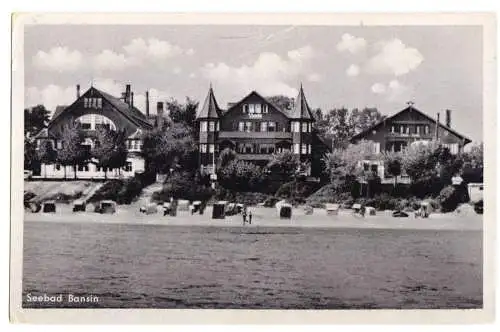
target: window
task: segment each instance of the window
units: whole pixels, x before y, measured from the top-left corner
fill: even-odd
[[[245,131],[247,132],[251,132],[252,130],[252,122],[248,121],[246,122],[245,123]]]
[[[201,121],[200,124],[200,132],[206,132],[207,130],[207,121]]]
[[[244,153],[253,153],[253,145],[251,144],[244,144]]]
[[[89,98],[85,97],[84,100],[84,108],[102,108],[102,98]]]
[[[299,143],[295,143],[294,145],[293,143],[293,153],[298,154],[299,154],[300,146],[300,144]]]
[[[243,104],[242,107],[243,113],[249,113],[248,104]]]
[[[276,122],[268,122],[268,130],[269,132],[273,132],[277,131],[276,124]]]
[[[410,134],[410,126],[406,126],[406,134]]]
[[[78,165],[78,171],[83,172],[81,171],[86,172],[90,171],[89,170],[89,167],[87,163],[86,165]]]
[[[239,122],[238,125],[238,131],[243,132],[245,130],[244,127],[244,122]]]
[[[400,128],[400,134],[404,134],[405,130],[404,125],[401,125]]]
[[[308,153],[311,154],[312,152],[312,146],[310,143],[308,146]]]
[[[248,113],[250,114],[254,114],[255,112],[255,105],[253,104],[249,104],[248,107]]]
[[[206,153],[207,151],[207,145],[205,144],[200,144],[200,150],[202,153]]]
[[[308,124],[306,123],[302,123],[302,132],[308,132]]]
[[[391,126],[391,133],[395,133],[395,126]]]
[[[363,169],[364,171],[368,171],[370,166],[369,163],[365,162],[363,164]]]
[[[272,144],[260,144],[259,146],[259,150],[261,154],[270,154],[274,153],[275,149],[274,145]]]
[[[215,122],[213,121],[209,121],[209,130],[210,132],[214,132],[215,130]]]
[[[214,153],[215,151],[215,145],[213,144],[209,144],[209,153]]]
[[[376,142],[374,142],[373,145],[373,151],[375,154],[379,154],[380,152],[380,143]]]
[[[260,131],[263,132],[267,132],[268,126],[268,122],[261,122],[260,125]]]
[[[262,108],[261,110],[262,105],[260,104],[255,104],[255,113],[257,114],[261,114],[262,112]]]
[[[307,154],[307,144],[302,144],[301,147],[301,153],[303,154]]]
[[[62,141],[56,141],[56,148],[58,149],[62,149]]]
[[[220,131],[220,125],[219,121],[216,121],[216,130],[219,131]]]
[[[263,104],[262,107],[262,113],[263,113],[267,114],[268,112],[268,106],[267,104]]]
[[[428,135],[430,131],[429,125],[425,125],[425,134]]]
[[[131,172],[132,170],[132,162],[127,161],[124,167],[123,168],[124,171],[127,172]]]
[[[416,128],[416,134],[419,135],[420,135],[421,128],[422,127],[417,125]]]

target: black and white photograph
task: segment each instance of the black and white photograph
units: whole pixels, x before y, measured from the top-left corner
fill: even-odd
[[[495,17],[464,14],[448,24],[436,14],[419,24],[415,20],[370,24],[371,16],[349,20],[301,15],[242,16],[225,14],[226,22],[209,16],[203,21],[133,14],[131,24],[104,13],[98,20],[79,13],[66,20],[41,14],[21,21],[13,39],[17,65],[13,65],[13,117],[18,139],[13,140],[13,184],[13,211],[20,211],[12,220],[13,269],[11,299],[22,314],[53,309],[128,309],[228,309],[268,311],[381,312],[388,310],[429,310],[471,314],[491,308],[492,287],[486,285],[485,229],[495,216],[487,202],[495,185],[487,175],[485,151],[495,143],[486,133],[488,113],[495,122],[493,83],[484,74],[496,62],[491,39],[486,37]]]

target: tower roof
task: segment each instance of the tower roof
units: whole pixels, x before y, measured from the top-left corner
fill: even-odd
[[[314,118],[307,102],[303,89],[302,84],[301,84],[300,88],[299,93],[295,101],[295,104],[293,108],[290,113],[290,118],[297,119],[303,119],[314,120]]]
[[[208,94],[201,109],[198,113],[196,118],[198,119],[211,118],[218,118],[221,114],[221,110],[218,105],[213,92],[212,86],[210,86]]]

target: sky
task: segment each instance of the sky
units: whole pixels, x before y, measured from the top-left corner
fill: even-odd
[[[116,96],[120,95],[126,84],[131,84],[134,95],[134,103],[140,110],[145,111],[145,91],[150,90],[150,111],[154,113],[156,101],[175,98],[182,102],[187,96],[203,102],[211,83],[220,106],[225,108],[228,102],[238,101],[254,90],[265,96],[280,94],[296,97],[301,83],[311,108],[321,107],[323,111],[336,107],[358,108],[377,107],[382,114],[391,115],[406,107],[409,100],[419,109],[434,118],[439,111],[443,120],[445,108],[452,110],[452,127],[477,142],[482,141],[483,132],[482,123],[482,30],[480,26],[271,26],[162,25],[141,26],[113,25],[36,25],[25,28],[25,107],[43,104],[50,110],[72,103],[76,97],[76,84],[80,84],[83,92],[92,85]]]

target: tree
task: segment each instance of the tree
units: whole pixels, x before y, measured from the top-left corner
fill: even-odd
[[[301,165],[300,161],[297,155],[292,153],[291,151],[285,151],[285,152],[273,154],[272,158],[266,166],[266,170],[267,170],[273,175],[280,176],[284,180],[289,181],[298,171]]]
[[[276,95],[265,98],[273,104],[277,106],[281,109],[287,111],[285,110],[293,109],[294,105],[294,98],[289,97],[284,95]]]
[[[348,121],[352,130],[354,134],[361,132],[369,128],[375,124],[383,120],[385,116],[380,113],[377,108],[371,108],[365,107],[360,111],[356,108],[352,110],[349,116],[349,120]]]
[[[233,160],[224,168],[220,170],[219,183],[226,189],[237,191],[252,191],[256,190],[261,179],[262,172],[260,167],[248,162],[241,160]]]
[[[324,159],[326,171],[330,175],[330,180],[337,192],[344,192],[353,191],[353,186],[356,178],[361,176],[365,177],[361,162],[364,160],[371,160],[376,158],[373,148],[372,142],[363,140],[355,144],[349,144],[346,149],[336,149],[326,155]],[[371,173],[367,175],[371,180]]]
[[[57,151],[54,149],[53,142],[49,140],[46,140],[41,143],[38,151],[37,152],[37,156],[39,161],[44,164],[44,177],[46,177],[46,165],[55,163],[57,160]]]
[[[384,118],[376,108],[365,108],[360,111],[356,108],[350,111],[345,108],[333,108],[326,113],[319,116],[317,116],[315,127],[320,136],[332,142],[332,149],[345,149],[349,144],[349,139],[354,135],[370,127]]]
[[[38,133],[42,129],[47,127],[50,119],[50,112],[42,105],[38,105],[28,109],[24,109],[24,131],[25,137],[28,133],[31,137],[32,136]]]
[[[57,160],[60,164],[64,166],[64,176],[66,179],[66,166],[72,166],[74,171],[74,178],[77,178],[76,172],[77,166],[86,163],[90,157],[90,153],[86,148],[82,146],[84,139],[83,133],[77,125],[71,123],[64,126],[60,138],[62,145],[61,149],[58,150],[57,156]]]
[[[104,127],[98,129],[96,132],[96,136],[93,149],[90,155],[97,160],[97,166],[104,168],[105,180],[107,177],[107,169],[119,169],[125,165],[127,160],[126,136],[124,130],[116,131]]]
[[[386,168],[388,174],[394,177],[394,187],[396,187],[397,183],[397,177],[401,175],[402,171],[401,156],[399,153],[393,152],[387,152],[385,153],[384,154],[384,161]]]
[[[143,139],[142,154],[146,162],[146,166],[148,170],[157,173],[169,173],[170,169],[183,168],[188,171],[194,171],[197,167],[196,160],[193,161],[196,151],[196,145],[193,136],[193,129],[182,123],[176,123],[174,122],[164,129],[154,129],[143,134]]]
[[[218,158],[217,165],[217,170],[222,169],[228,165],[231,162],[237,158],[235,151],[229,148],[225,148],[220,154]]]
[[[28,170],[32,170],[37,162],[38,162],[38,156],[36,152],[36,145],[34,141],[28,138],[24,138],[24,169]]]
[[[198,102],[186,96],[186,102],[183,104],[181,104],[176,100],[172,98],[166,103],[166,107],[169,111],[170,117],[174,123],[180,123],[192,128],[196,127],[195,126],[196,114],[196,110],[198,106]]]

